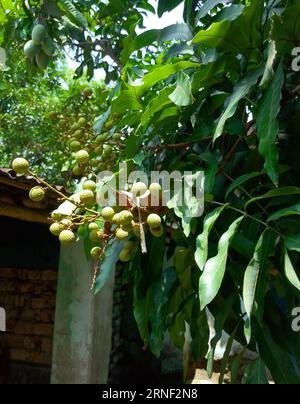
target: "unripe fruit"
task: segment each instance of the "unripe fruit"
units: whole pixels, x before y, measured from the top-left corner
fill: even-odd
[[[12,167],[14,171],[18,174],[23,175],[27,172],[29,168],[29,164],[28,161],[23,158],[16,158],[12,163]]]
[[[97,187],[96,183],[95,182],[91,180],[87,180],[83,185],[83,189],[85,190],[89,190],[93,192],[95,192]]]
[[[91,223],[90,223],[88,227],[90,231],[97,230],[95,231],[99,230],[99,227],[97,223],[93,222]]]
[[[46,55],[43,51],[40,51],[36,57],[36,62],[38,67],[43,70],[47,68],[50,61],[50,57]]]
[[[130,251],[131,252],[135,244],[133,241],[127,241],[124,245],[123,249],[126,250]]]
[[[46,29],[44,25],[40,24],[38,24],[33,28],[32,33],[32,41],[34,44],[35,45],[40,45],[46,33]]]
[[[75,131],[73,136],[77,139],[81,139],[82,137],[82,132],[80,129]]]
[[[150,231],[153,236],[157,238],[158,238],[162,237],[164,233],[164,229],[163,226],[158,227],[160,228],[150,228]]]
[[[62,245],[67,245],[72,244],[75,240],[76,239],[75,235],[72,231],[68,230],[64,230],[60,233],[59,238],[59,239]]]
[[[138,223],[134,223],[133,226],[133,233],[136,237],[140,238],[141,237],[141,233],[140,224]]]
[[[37,202],[38,202],[42,201],[45,197],[45,192],[43,188],[39,186],[32,188],[29,193],[29,197],[32,201]]]
[[[105,131],[109,131],[113,128],[114,124],[113,120],[108,121],[105,125],[105,128],[104,126]]]
[[[40,50],[39,46],[36,46],[31,39],[30,41],[26,42],[25,46],[24,47],[24,53],[27,58],[32,58],[36,56],[39,52]]]
[[[101,256],[103,250],[99,247],[94,247],[91,251],[91,256],[96,259],[99,259]]]
[[[130,261],[131,259],[131,255],[129,251],[124,249],[122,250],[121,251],[119,255],[119,260],[122,262],[126,263]]]
[[[63,228],[60,223],[53,223],[50,227],[50,232],[55,236],[59,236],[60,234],[63,230]]]
[[[62,225],[64,229],[68,229],[68,228],[72,227],[73,224],[71,220],[67,219],[62,219],[64,220],[61,220],[60,224]]]
[[[81,143],[79,141],[75,140],[70,143],[70,147],[71,151],[76,152],[80,150],[81,148]]]
[[[113,151],[113,148],[109,145],[107,145],[104,149],[103,153],[103,157],[108,158],[106,157],[110,157]]]
[[[118,213],[114,215],[112,219],[112,222],[117,224],[120,225],[121,223],[121,217],[120,213]]]
[[[93,94],[93,90],[91,88],[87,87],[86,86],[83,90],[83,94],[87,97],[91,97]]]
[[[62,214],[55,211],[51,213],[51,218],[56,221],[59,221],[63,219],[63,215]]]
[[[83,203],[85,205],[90,205],[95,203],[95,197],[94,193],[90,190],[82,190],[84,191],[80,192],[79,196],[81,203]]]
[[[129,235],[130,234],[122,229],[118,229],[116,232],[116,238],[119,240],[124,240],[128,238]]]
[[[112,137],[114,141],[119,141],[121,139],[122,135],[121,133],[114,133]]]
[[[51,120],[53,120],[57,119],[57,112],[53,111],[50,111],[47,116],[49,116],[47,117]]]
[[[160,194],[162,190],[162,188],[160,184],[158,183],[152,183],[151,185],[150,183],[149,190],[151,194],[156,194],[154,193]]]
[[[145,184],[141,182],[134,183],[131,189],[131,193],[136,197],[139,197],[145,194],[148,189],[146,185]]]
[[[101,146],[99,146],[94,149],[94,153],[98,156],[101,156],[103,152],[103,147]]]
[[[110,207],[107,207],[103,208],[103,209],[101,213],[102,217],[107,221],[112,222],[115,215],[114,209]]]
[[[82,172],[80,167],[79,166],[75,166],[72,170],[73,175],[76,176],[80,176]]]
[[[75,158],[78,164],[86,164],[89,160],[89,154],[88,152],[84,150],[81,150],[77,152]]]
[[[86,119],[83,117],[79,119],[78,124],[81,126],[79,127],[84,127],[86,124]]]
[[[129,224],[123,225],[121,224],[122,231],[123,230],[127,232],[131,232],[133,229],[133,227],[131,223]]]
[[[120,212],[120,223],[125,226],[131,224],[132,220],[133,220],[133,216],[131,212],[127,211],[124,211]]]
[[[41,45],[43,52],[47,55],[51,57],[53,56],[55,52],[55,48],[54,43],[51,37],[47,34],[46,34],[44,39],[43,40]]]
[[[155,229],[159,228],[161,224],[161,219],[159,215],[155,214],[150,214],[147,218],[147,224],[151,227],[149,228]]]
[[[101,242],[103,239],[104,234],[102,230],[92,230],[90,233],[89,237],[92,242],[95,243]]]

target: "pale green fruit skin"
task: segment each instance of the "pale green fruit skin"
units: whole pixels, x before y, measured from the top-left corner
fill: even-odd
[[[133,216],[131,212],[127,211],[124,211],[120,212],[120,223],[125,226],[131,224],[132,220],[133,220]]]
[[[93,90],[91,88],[87,87],[83,89],[83,94],[87,97],[91,97],[93,94]]]
[[[64,229],[67,229],[71,227],[73,223],[72,222],[72,221],[68,219],[64,219],[62,220],[61,220],[60,224],[62,225]]]
[[[46,35],[41,44],[42,49],[45,54],[51,57],[53,56],[55,52],[55,48],[54,43],[50,36],[48,35]]]
[[[64,230],[60,233],[59,238],[59,239],[62,245],[67,245],[72,244],[75,240],[76,239],[75,235],[72,231],[68,230]]]
[[[75,158],[78,164],[84,164],[88,163],[89,159],[89,154],[88,152],[84,150],[81,150],[77,152]]]
[[[23,175],[28,171],[29,167],[29,162],[23,158],[16,158],[12,163],[12,167],[15,172],[20,175]]]
[[[148,189],[146,185],[145,184],[141,182],[134,183],[131,189],[131,193],[136,197],[139,197],[145,194]]]
[[[86,124],[86,119],[82,117],[82,118],[79,119],[78,124],[81,126],[79,127],[84,127]]]
[[[156,214],[150,214],[147,218],[147,223],[150,227],[151,228],[156,229],[160,227],[162,221],[161,220],[160,216]]]
[[[42,50],[36,57],[36,62],[38,67],[41,69],[45,70],[47,68],[50,61],[50,57],[46,55]]]
[[[119,141],[121,139],[122,135],[121,133],[114,133],[112,137],[114,141]]]
[[[47,117],[51,120],[53,120],[57,119],[57,112],[53,111],[50,111],[47,116],[49,116]]]
[[[97,187],[95,182],[90,180],[87,180],[83,185],[83,189],[85,190],[89,190],[93,192],[95,192]]]
[[[31,58],[36,57],[40,50],[40,47],[35,45],[31,39],[30,41],[26,42],[26,44],[24,46],[24,53],[27,58]]]
[[[50,229],[49,229],[52,235],[57,236],[59,236],[62,231],[64,230],[60,223],[53,223],[50,227]]]
[[[70,143],[70,147],[71,151],[76,152],[80,150],[81,148],[81,143],[78,141],[74,141],[76,140],[73,141]]]
[[[97,243],[101,241],[102,241],[103,237],[103,231],[99,230],[92,230],[90,233],[89,237],[90,239],[93,243]]]
[[[131,255],[128,250],[123,249],[123,251],[122,249],[119,255],[119,260],[122,262],[126,263],[130,261],[131,259]]]
[[[160,226],[160,227],[156,229],[152,228],[150,228],[150,231],[153,236],[157,238],[158,238],[162,237],[164,233],[164,229],[163,226]]]
[[[115,223],[119,225],[121,224],[121,217],[120,213],[116,213],[113,217],[112,219],[113,223]]]
[[[99,146],[94,149],[94,153],[98,156],[101,156],[103,152],[103,147],[101,146]]]
[[[119,240],[124,240],[128,238],[129,235],[130,234],[122,229],[118,229],[116,232],[116,238]]]
[[[162,188],[160,184],[158,183],[152,183],[151,185],[150,183],[149,189],[150,193],[156,193],[160,194],[162,190]]]
[[[79,194],[80,200],[83,204],[87,205],[95,203],[95,196],[93,192],[89,190],[84,190]]]
[[[46,32],[46,30],[45,26],[41,24],[38,24],[33,28],[32,33],[32,41],[34,44],[35,45],[41,45],[42,41],[45,36]]]
[[[131,223],[130,224],[122,225],[121,223],[121,226],[122,230],[123,230],[129,233],[130,232],[133,230],[133,227]]]
[[[102,249],[99,247],[94,247],[91,251],[91,255],[93,258],[98,259],[100,258],[102,253]]]
[[[90,231],[96,230],[97,232],[99,229],[99,228],[97,224],[98,223],[93,222],[91,223],[90,223],[88,227]]]
[[[103,218],[107,221],[113,221],[113,217],[115,216],[115,212],[113,208],[109,207],[106,207],[102,209],[101,214]]]
[[[81,173],[81,168],[77,166],[75,166],[72,170],[73,175],[76,176],[80,176],[82,172]]]
[[[59,221],[63,219],[63,215],[62,214],[55,211],[54,210],[51,214],[51,218],[56,221]]]
[[[45,197],[45,192],[43,188],[39,186],[32,188],[29,193],[29,197],[32,201],[37,202],[41,202]]]

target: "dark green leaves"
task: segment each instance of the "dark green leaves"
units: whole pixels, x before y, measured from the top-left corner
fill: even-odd
[[[283,69],[283,65],[280,63],[272,83],[262,101],[257,118],[257,132],[260,144],[258,149],[265,160],[265,170],[275,185],[278,185],[278,152],[276,142],[279,129],[277,118],[280,108],[282,87],[284,78]]]
[[[159,0],[158,3],[158,14],[160,18],[165,12],[168,12],[172,10],[182,3],[183,0]]]

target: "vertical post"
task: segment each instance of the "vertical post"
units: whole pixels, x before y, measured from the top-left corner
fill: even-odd
[[[114,272],[102,292],[95,297],[90,289],[92,280],[91,262],[86,259],[82,242],[70,247],[62,247],[60,260],[56,306],[53,353],[51,379],[51,384],[102,384],[107,382],[112,332],[112,314],[114,279]]]

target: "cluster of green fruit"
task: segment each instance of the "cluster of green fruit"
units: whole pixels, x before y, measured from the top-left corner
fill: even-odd
[[[38,24],[33,28],[31,37],[32,39],[27,42],[24,47],[24,53],[27,58],[31,59],[35,65],[43,70],[47,68],[49,63],[55,52],[55,47],[53,41],[49,35],[45,26],[41,24]]]

